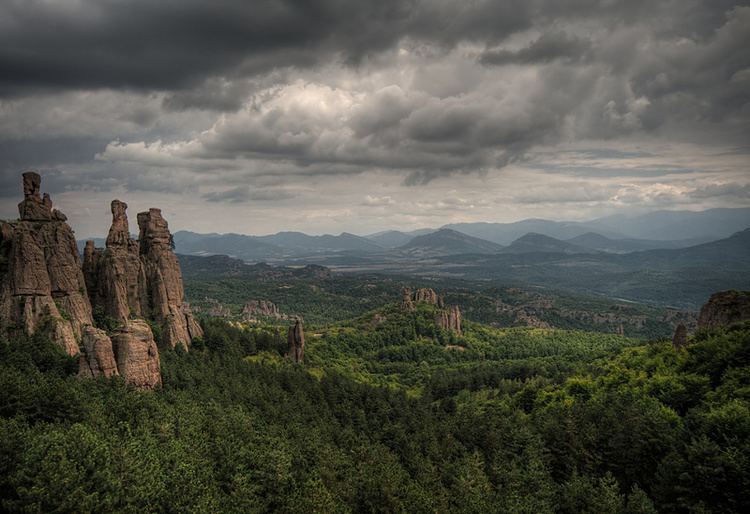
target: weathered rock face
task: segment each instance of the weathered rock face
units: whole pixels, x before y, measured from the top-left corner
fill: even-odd
[[[458,306],[453,306],[441,309],[436,316],[436,322],[438,326],[445,330],[452,332],[457,335],[462,335],[462,326],[461,328],[462,319],[460,310]]]
[[[94,248],[92,242],[88,242],[84,252],[84,262],[83,266],[91,300],[95,307],[103,308],[105,314],[121,322],[134,318],[145,318],[154,320],[161,326],[164,342],[171,347],[180,345],[187,349],[194,338],[202,335],[202,331],[184,300],[183,284],[178,261],[171,247],[171,235],[159,209],[152,209],[138,215],[140,234],[138,242],[130,238],[128,218],[126,212],[127,204],[115,199],[111,205],[113,219],[104,250]]]
[[[713,294],[708,301],[701,309],[698,319],[698,328],[711,328],[730,325],[745,320],[750,320],[750,291],[736,291],[732,290]]]
[[[149,307],[150,315],[162,326],[164,341],[172,347],[183,345],[186,349],[193,338],[202,336],[202,330],[185,304],[182,278],[178,260],[172,249],[172,237],[159,209],[154,208],[138,214],[140,254],[147,286],[148,296],[151,300]]]
[[[682,348],[686,346],[687,342],[687,329],[684,324],[680,323],[677,327],[673,336],[672,343],[675,348]]]
[[[302,363],[304,358],[304,349],[305,343],[302,322],[301,320],[297,319],[294,325],[289,327],[288,334],[288,350],[286,356],[293,360],[296,363]]]
[[[443,298],[436,293],[433,289],[429,288],[421,288],[416,290],[413,296],[414,303],[426,303],[431,305],[435,305],[439,307],[444,307],[444,303]]]
[[[83,350],[79,358],[79,376],[89,378],[93,378],[101,376],[108,377],[119,375],[111,338],[104,331],[87,325],[83,330],[82,343]]]
[[[49,195],[40,196],[40,176],[32,172],[23,173],[24,199],[19,205],[20,221],[2,223],[0,247],[0,256],[2,279],[0,283],[0,324],[4,330],[11,331],[21,329],[30,335],[44,322],[49,321],[51,325],[50,337],[71,355],[78,355],[83,326],[92,324],[91,308],[86,292],[86,287],[73,232],[65,221],[65,216],[53,209]]]
[[[411,289],[407,288],[403,288],[402,293],[402,301],[401,306],[402,310],[407,311],[413,311],[415,307],[412,297],[413,297],[413,293]]]
[[[111,337],[118,373],[124,377],[126,383],[142,389],[151,389],[161,384],[160,361],[157,346],[153,338],[153,334],[148,324],[142,320],[130,320],[120,329],[114,332]]]
[[[106,249],[95,249],[92,241],[87,242],[84,252],[83,268],[91,303],[96,307],[103,309],[105,315],[122,322],[134,317],[144,317],[148,311],[148,299],[145,279],[139,253],[139,244],[130,238],[128,221],[126,213],[127,204],[115,199],[111,205],[113,220],[106,242]]]
[[[242,310],[242,317],[248,320],[255,320],[259,316],[268,317],[278,319],[287,319],[287,316],[281,313],[275,304],[266,300],[249,300],[244,306]]]

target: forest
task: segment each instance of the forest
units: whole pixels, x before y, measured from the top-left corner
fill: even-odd
[[[468,322],[461,338],[428,325],[429,307],[407,315],[384,309],[385,322],[374,328],[368,315],[309,336],[306,364],[297,366],[281,356],[287,347],[277,326],[245,326],[214,318],[203,319],[205,338],[195,341],[190,351],[162,350],[163,387],[147,394],[128,387],[120,379],[77,380],[77,363],[40,334],[0,344],[0,506],[7,512],[551,512],[569,513],[748,512],[750,478],[750,323],[696,333],[685,348],[674,348],[669,341],[644,342],[613,335],[529,329],[497,330]]]

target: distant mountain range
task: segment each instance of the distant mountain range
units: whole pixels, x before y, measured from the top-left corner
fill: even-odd
[[[625,254],[659,249],[670,250],[690,247],[727,237],[750,226],[750,208],[713,209],[700,212],[678,211],[659,211],[637,216],[616,215],[584,222],[563,222],[538,219],[529,219],[511,223],[464,223],[447,225],[439,229],[422,229],[408,232],[392,230],[361,236],[348,233],[313,236],[298,232],[284,232],[263,236],[235,234],[203,234],[187,231],[175,232],[174,237],[177,253],[192,255],[228,255],[251,262],[279,262],[309,258],[310,262],[336,258],[337,263],[372,258],[408,258],[468,254],[502,254],[547,253],[574,254],[596,253]],[[105,241],[99,238],[94,241],[100,247]]]

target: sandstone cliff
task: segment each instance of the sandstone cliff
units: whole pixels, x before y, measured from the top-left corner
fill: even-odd
[[[450,307],[441,309],[436,316],[436,322],[439,327],[455,334],[459,336],[462,335],[462,327],[461,325],[462,321],[461,312],[458,306],[452,306]]]
[[[171,247],[172,237],[159,209],[154,209],[138,214],[140,233],[138,242],[130,237],[128,220],[126,212],[127,204],[115,199],[111,205],[113,219],[104,250],[95,248],[92,241],[86,243],[83,266],[91,302],[95,308],[101,308],[105,315],[123,323],[132,318],[144,318],[153,320],[161,327],[164,342],[173,348],[178,345],[188,348],[193,338],[201,336],[202,330],[193,317],[188,305],[184,301],[183,283],[178,261]]]
[[[741,321],[750,320],[750,292],[746,291],[732,291],[714,293],[708,301],[701,309],[698,319],[698,328],[711,328],[730,325]]]
[[[135,242],[130,236],[125,203],[115,200],[111,206],[113,218],[105,249],[95,248],[93,242],[88,242],[84,250],[84,263],[80,261],[73,232],[62,213],[53,209],[49,194],[40,195],[41,178],[36,172],[23,173],[24,200],[19,204],[20,220],[0,223],[0,330],[12,334],[22,330],[29,335],[43,328],[49,331],[49,336],[71,356],[79,354],[79,377],[122,376],[125,382],[139,388],[150,389],[161,383],[159,354],[151,328],[142,318],[151,319],[161,326],[165,342],[173,347],[177,344],[188,346],[193,338],[202,334],[185,301],[179,265],[170,245],[171,236],[159,209],[139,214],[140,240]],[[94,326],[92,302],[96,309],[120,324],[109,334]]]
[[[5,331],[21,330],[30,335],[43,323],[48,321],[51,325],[51,338],[71,355],[78,354],[83,327],[92,324],[91,308],[86,292],[86,287],[74,235],[63,214],[53,208],[49,195],[40,196],[41,177],[35,172],[25,172],[23,176],[24,199],[19,205],[20,221],[0,222],[0,246],[3,276],[0,282],[0,324]]]

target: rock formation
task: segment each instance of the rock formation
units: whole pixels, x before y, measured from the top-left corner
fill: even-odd
[[[414,291],[413,299],[415,303],[426,303],[431,305],[435,305],[439,307],[444,307],[444,302],[443,298],[436,293],[433,289],[429,288],[421,288]]]
[[[124,326],[114,332],[111,338],[119,374],[126,377],[126,382],[136,387],[144,389],[151,389],[161,384],[160,361],[158,350],[149,326],[144,320],[131,320],[126,322]]]
[[[302,363],[304,358],[304,348],[305,344],[302,321],[298,318],[293,325],[289,327],[288,334],[288,350],[286,356],[291,359],[296,363]]]
[[[22,330],[30,335],[46,322],[50,322],[50,337],[70,355],[78,355],[83,326],[92,324],[91,310],[74,235],[63,214],[53,209],[49,195],[40,196],[41,177],[35,172],[25,172],[23,176],[24,199],[19,205],[20,221],[0,222],[0,261],[4,263],[0,269],[3,275],[0,281],[0,327],[6,331]]]
[[[178,344],[187,349],[193,338],[202,336],[202,330],[193,317],[188,305],[184,301],[184,291],[178,260],[171,247],[172,237],[159,209],[154,209],[138,214],[140,233],[138,242],[130,237],[128,220],[126,212],[127,204],[115,199],[111,205],[113,219],[104,250],[95,248],[92,241],[86,242],[83,267],[91,303],[97,308],[101,308],[105,315],[123,323],[132,318],[144,318],[153,320],[161,327],[164,342],[173,348]]]
[[[407,288],[402,288],[402,301],[401,306],[403,311],[413,311],[415,307],[413,300],[413,294],[411,289]]]
[[[447,308],[441,308],[436,316],[436,322],[439,327],[460,336],[462,335],[462,329],[461,325],[462,319],[460,310],[458,306],[451,306]]]
[[[83,350],[79,359],[79,376],[93,378],[101,376],[108,377],[119,375],[111,338],[104,331],[90,326],[86,326],[83,331],[82,344]]]
[[[256,317],[259,316],[267,317],[277,319],[287,319],[286,315],[281,313],[275,304],[266,300],[251,300],[246,302],[241,313],[243,318],[249,321],[253,321],[257,319]]]
[[[698,329],[720,327],[747,320],[750,320],[750,292],[730,290],[713,294],[705,305],[701,308],[698,320]]]
[[[684,348],[687,344],[687,329],[684,324],[680,323],[677,327],[675,331],[673,336],[672,343],[674,348]]]
[[[79,355],[79,375],[83,377],[122,376],[126,383],[149,390],[161,383],[159,354],[150,325],[143,318],[151,319],[161,326],[165,342],[173,347],[177,344],[188,346],[193,338],[203,333],[185,303],[180,269],[171,247],[171,236],[159,210],[153,209],[139,215],[140,241],[135,241],[130,236],[125,203],[115,200],[111,206],[113,218],[105,249],[97,249],[91,241],[85,245],[83,265],[80,260],[74,235],[63,214],[53,208],[49,195],[40,193],[41,178],[36,172],[23,173],[24,200],[19,204],[20,220],[0,223],[0,330],[12,334],[21,330],[30,335],[42,329],[71,356]],[[94,326],[92,303],[100,311],[120,324],[110,335]]]
[[[401,309],[408,312],[415,310],[417,304],[421,303],[431,305],[438,308],[435,318],[436,325],[445,330],[452,332],[457,335],[462,335],[461,320],[461,313],[458,306],[452,306],[446,307],[443,296],[439,295],[431,288],[420,288],[414,291],[409,288],[402,289],[402,296]]]

